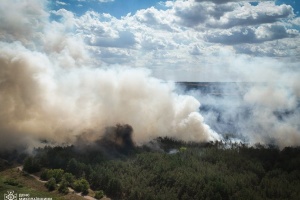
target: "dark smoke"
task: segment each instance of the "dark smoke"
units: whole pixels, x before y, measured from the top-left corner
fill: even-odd
[[[135,147],[135,145],[132,137],[133,133],[133,129],[130,125],[126,124],[124,125],[118,124],[115,126],[107,127],[103,136],[101,139],[94,142],[107,152],[118,153],[127,154],[133,151]]]
[[[135,151],[136,146],[133,140],[133,129],[131,125],[125,124],[117,124],[114,126],[110,126],[105,128],[103,133],[96,133],[92,131],[84,133],[78,136],[77,140],[73,146],[81,151],[94,151],[92,152],[98,151],[104,155],[109,158],[119,157],[123,155],[128,155]]]

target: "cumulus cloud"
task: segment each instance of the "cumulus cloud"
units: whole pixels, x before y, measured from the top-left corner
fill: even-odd
[[[179,17],[179,22],[183,25],[193,27],[200,25],[205,25],[206,21],[210,20],[212,18],[218,19],[222,16],[227,12],[233,11],[238,5],[236,4],[226,4],[218,5],[207,2],[201,3],[197,3],[193,1],[176,1],[173,6],[174,11],[176,16]]]
[[[282,19],[289,19],[294,16],[293,9],[290,5],[275,5],[275,3],[270,1],[258,3],[258,5],[253,5],[249,3],[245,2],[241,3],[217,4],[209,3],[211,2],[196,3],[192,1],[185,1],[178,3],[174,3],[173,8],[174,6],[175,14],[179,18],[182,25],[193,27],[200,27],[202,26],[212,28],[223,28],[225,29],[237,26],[241,26],[258,25],[268,23],[273,23],[278,21]]]
[[[286,27],[282,25],[278,24],[274,24],[268,25],[270,24],[266,25],[262,25],[256,28],[255,27],[239,28],[234,28],[226,30],[217,31],[213,31],[207,34],[207,38],[206,36],[207,41],[225,44],[229,44],[234,45],[232,44],[247,43],[258,43],[286,38],[291,38],[295,37],[299,35],[299,31],[291,29],[286,29]]]
[[[92,45],[103,47],[112,47],[125,48],[129,48],[133,47],[136,43],[135,37],[132,32],[126,31],[123,31],[119,32],[117,37],[115,38],[107,38],[93,37],[88,40],[89,44]]]
[[[250,0],[194,0],[197,2],[212,2],[216,4],[225,4],[229,2],[243,2],[247,1],[252,2],[269,1],[271,0],[254,0],[256,1]]]
[[[285,4],[278,6],[271,2],[264,2],[252,7],[251,3],[246,3],[235,8],[233,11],[224,13],[218,20],[213,18],[208,21],[207,25],[211,27],[218,28],[230,28],[236,26],[241,26],[256,25],[268,23],[273,23],[282,19],[289,18],[293,16],[293,10],[291,6]]]
[[[58,5],[60,5],[64,6],[69,5],[68,3],[61,1],[56,1],[57,6]]]
[[[114,2],[114,0],[99,0],[99,2],[104,3],[110,2]]]
[[[282,59],[286,59],[293,56],[293,58],[289,59],[289,63],[297,58],[299,50],[299,39],[295,38],[294,39],[286,38],[284,39],[265,42],[263,44],[251,43],[247,43],[236,45],[234,47],[236,51],[237,52],[241,54],[254,55],[254,56],[275,57],[281,57]]]
[[[158,9],[154,7],[140,10],[133,14],[129,14],[118,19],[108,14],[89,11],[78,17],[61,10],[56,12],[63,16],[66,25],[66,21],[86,43],[90,45],[90,50],[104,62],[110,64],[116,63],[138,67],[141,66],[148,66],[161,72],[165,70],[164,74],[174,69],[179,70],[183,68],[180,64],[188,62],[196,70],[200,67],[199,64],[205,62],[201,65],[210,65],[209,57],[223,51],[223,47],[219,45],[233,45],[233,48],[226,48],[236,53],[255,55],[263,55],[258,51],[268,48],[268,41],[275,41],[288,40],[291,42],[298,39],[299,33],[296,28],[291,26],[294,19],[294,14],[290,5],[276,5],[271,2],[261,2],[256,5],[245,2],[229,2],[225,4],[218,4],[207,1],[203,2],[196,2],[192,0],[185,1],[169,1],[164,4],[164,9]],[[290,56],[290,50],[277,47],[279,51],[266,53],[264,55],[273,55]],[[240,48],[236,44],[253,44],[250,51],[244,46]]]

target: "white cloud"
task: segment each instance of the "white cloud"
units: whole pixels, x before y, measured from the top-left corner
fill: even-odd
[[[77,62],[74,58],[75,53],[71,53],[72,42],[58,42],[64,40],[61,33],[66,32],[75,39],[81,38],[85,41],[84,48],[88,48],[98,61],[95,63],[118,64],[136,67],[144,67],[153,69],[156,75],[162,77],[167,76],[173,79],[185,79],[193,77],[193,79],[208,79],[203,75],[196,76],[192,71],[208,73],[211,80],[217,80],[225,69],[221,68],[219,73],[216,66],[212,73],[208,71],[210,66],[222,61],[221,55],[225,52],[233,58],[239,55],[279,57],[294,59],[299,57],[297,52],[298,48],[289,48],[291,44],[298,44],[299,36],[297,29],[293,29],[296,19],[291,11],[290,6],[284,5],[279,6],[269,2],[259,3],[256,7],[246,2],[219,4],[208,2],[196,2],[192,0],[183,1],[169,1],[165,3],[165,9],[161,10],[154,7],[143,9],[118,19],[107,13],[98,13],[90,10],[81,16],[76,16],[70,11],[62,9],[51,13],[61,16],[60,23],[52,22],[51,26],[55,34],[57,43],[49,43],[47,51],[60,52],[64,51],[73,56],[65,66],[69,66]],[[84,52],[83,56],[75,57],[84,58]]]
[[[98,0],[99,2],[104,3],[110,2],[114,2],[114,0]]]
[[[275,1],[273,0],[253,0],[255,1],[251,0],[194,0],[197,2],[212,2],[216,4],[225,4],[231,2],[247,2],[245,1],[252,2],[258,2],[262,1],[260,2],[267,1]]]
[[[300,26],[300,17],[297,17],[293,19],[292,18],[291,23],[294,25]]]
[[[257,56],[272,57],[280,57],[283,59],[288,57],[290,61],[296,59],[297,59],[300,49],[300,40],[299,36],[295,38],[286,38],[284,39],[265,42],[261,44],[241,44],[237,45],[234,47],[237,53],[239,53]]]
[[[62,1],[58,1],[58,0],[56,2],[57,5],[60,5],[65,6],[70,4],[67,3]]]
[[[279,21],[283,19],[291,19],[294,15],[293,10],[291,6],[283,4],[278,6],[273,2],[262,2],[255,6],[250,4],[246,2],[238,3],[216,4],[209,2],[198,3],[191,0],[186,1],[181,1],[173,3],[173,7],[175,14],[179,19],[179,21],[182,25],[190,27],[224,28],[230,28],[236,26],[240,26],[257,25],[267,23],[273,23]]]
[[[287,38],[292,38],[298,36],[299,36],[299,32],[297,30],[289,29],[288,29],[282,25],[278,24],[267,24],[265,25],[261,25],[257,27],[237,27],[225,30],[213,30],[207,33],[207,34],[206,38],[208,42],[219,43],[223,44],[232,45],[243,43],[261,43],[267,41],[277,40]]]
[[[268,23],[273,23],[282,19],[289,18],[293,17],[293,10],[291,6],[287,5],[282,5],[278,6],[271,2],[263,2],[265,3],[260,3],[256,6],[252,6],[250,3],[241,4],[232,11],[226,13],[218,19],[214,18],[210,18],[207,23],[207,26],[218,28],[230,28],[235,26],[239,26],[256,25]]]

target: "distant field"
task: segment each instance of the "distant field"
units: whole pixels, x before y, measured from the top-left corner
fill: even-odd
[[[39,182],[32,177],[24,173],[19,171],[15,168],[12,169],[8,169],[0,172],[0,199],[4,199],[4,194],[7,194],[8,191],[14,191],[14,194],[29,194],[31,198],[32,197],[52,198],[54,200],[81,200],[85,198],[78,196],[74,194],[62,195],[56,192],[48,192],[43,183]]]

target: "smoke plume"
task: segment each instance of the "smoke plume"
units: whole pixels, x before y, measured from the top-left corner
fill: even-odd
[[[190,96],[178,95],[173,92],[175,86],[163,82],[150,76],[148,71],[126,68],[119,68],[103,69],[87,67],[67,69],[55,68],[46,54],[30,51],[19,44],[1,43],[0,58],[1,69],[0,74],[1,83],[0,90],[1,113],[0,118],[1,147],[11,147],[12,143],[16,145],[34,143],[40,140],[46,140],[58,143],[66,143],[74,141],[75,137],[87,131],[102,132],[105,127],[112,126],[119,123],[132,125],[134,131],[133,140],[139,144],[150,140],[158,136],[169,136],[184,140],[208,141],[219,139],[218,135],[211,130],[203,121],[203,117],[197,112],[200,105],[196,99]]]
[[[93,46],[87,46],[74,29],[73,16],[65,10],[51,11],[46,10],[47,0],[0,1],[0,149],[19,148],[30,148],[40,146],[42,141],[47,141],[54,144],[72,144],[80,139],[84,143],[94,143],[101,138],[106,141],[121,142],[118,148],[126,148],[131,145],[139,145],[158,137],[168,136],[180,140],[202,142],[219,140],[223,138],[219,133],[226,135],[228,132],[233,139],[245,141],[251,143],[275,144],[281,147],[300,145],[299,108],[300,89],[298,62],[285,67],[285,62],[280,62],[276,59],[260,58],[249,60],[239,55],[212,55],[212,62],[211,72],[217,72],[226,65],[226,74],[218,74],[222,78],[218,81],[231,80],[237,82],[234,89],[223,84],[221,93],[226,95],[192,92],[192,96],[176,92],[175,84],[152,77],[149,69],[133,68],[121,66],[106,66],[89,51]],[[114,133],[112,138],[107,136],[107,132],[120,133],[112,128],[117,124],[127,124],[131,127],[130,131],[120,135]],[[60,21],[50,21],[50,12],[64,17]],[[199,114],[200,100],[203,105]],[[246,85],[240,82],[252,82]],[[227,94],[239,94],[234,96]]]
[[[246,60],[240,63],[244,69],[232,67],[231,70],[235,71],[239,71],[240,77],[247,76],[249,81],[243,83],[239,80],[235,82],[208,84],[210,86],[190,91],[190,95],[195,96],[202,103],[201,112],[207,123],[216,131],[225,137],[229,137],[233,141],[244,142],[252,145],[258,143],[266,145],[275,145],[281,148],[289,146],[300,146],[300,128],[299,124],[300,114],[299,77],[298,79],[299,70],[294,65],[288,66],[280,62],[276,63],[270,61],[257,64],[257,67],[249,67]],[[273,66],[266,67],[269,63]],[[261,69],[263,65],[265,69]]]
[[[54,144],[73,143],[79,138],[85,137],[85,142],[93,142],[101,137],[106,138],[106,127],[111,127],[117,124],[129,124],[134,131],[132,137],[135,144],[141,144],[159,136],[169,136],[188,141],[206,141],[217,140],[221,137],[209,128],[204,122],[203,118],[198,111],[200,104],[196,99],[190,96],[175,94],[173,83],[167,83],[152,77],[150,71],[145,69],[136,69],[125,67],[103,67],[93,61],[83,41],[73,35],[68,35],[68,26],[55,22],[49,22],[47,13],[44,9],[44,1],[27,0],[23,3],[15,2],[19,11],[13,18],[9,18],[10,6],[8,1],[1,1],[0,24],[0,103],[1,107],[0,116],[0,149],[40,146],[40,141],[47,141]]]

